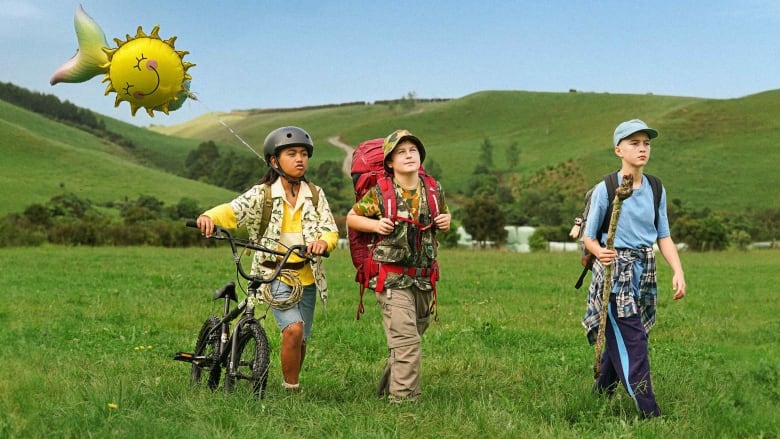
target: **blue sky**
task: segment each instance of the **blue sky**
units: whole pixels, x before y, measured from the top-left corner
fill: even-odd
[[[204,1],[194,0],[83,0],[79,3],[104,31],[111,47],[116,47],[113,39],[135,34],[138,25],[147,33],[157,24],[163,40],[176,35],[176,49],[190,51],[183,59],[197,65],[189,70],[197,102],[187,101],[180,110],[150,118],[142,108],[132,118],[127,101],[114,108],[114,94],[106,95],[101,75],[85,83],[48,85],[52,73],[75,53],[77,43],[73,20],[79,2],[62,0],[0,0],[0,38],[4,51],[0,80],[58,97],[94,111],[141,126],[177,124],[209,112],[254,108],[274,108],[399,98],[413,91],[420,98],[458,98],[481,90],[578,91],[727,98],[740,97],[780,87],[780,2],[771,0],[653,1],[642,2],[608,1],[442,0],[438,1],[268,0]]]

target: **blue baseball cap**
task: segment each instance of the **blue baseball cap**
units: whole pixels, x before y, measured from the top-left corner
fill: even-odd
[[[646,133],[650,139],[656,138],[658,135],[658,131],[647,126],[642,120],[636,119],[631,119],[633,120],[625,121],[618,125],[614,132],[613,141],[613,146],[617,146],[620,142],[622,140],[637,132],[641,131]]]

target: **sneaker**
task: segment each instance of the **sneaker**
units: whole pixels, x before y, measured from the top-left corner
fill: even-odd
[[[301,388],[299,383],[294,384],[290,384],[284,381],[282,382],[283,386],[285,390],[286,391],[290,393],[296,393],[301,392]]]

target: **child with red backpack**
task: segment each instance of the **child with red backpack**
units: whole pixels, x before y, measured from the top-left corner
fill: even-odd
[[[407,130],[397,130],[386,138],[382,147],[386,176],[380,177],[392,182],[396,197],[384,198],[381,182],[365,194],[353,207],[347,215],[347,227],[358,232],[375,233],[378,238],[372,246],[368,287],[374,290],[377,301],[382,310],[384,328],[389,352],[385,368],[377,390],[377,397],[387,396],[390,402],[416,401],[420,394],[421,337],[427,328],[436,303],[435,288],[438,277],[436,230],[449,230],[451,217],[445,202],[440,184],[420,171],[426,155],[423,142]],[[435,197],[429,196],[427,192],[434,192]]]

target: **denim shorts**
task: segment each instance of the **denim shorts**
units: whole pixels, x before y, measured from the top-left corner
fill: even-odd
[[[307,340],[310,336],[313,323],[317,292],[315,284],[311,284],[304,287],[301,301],[295,306],[286,310],[279,310],[275,308],[271,308],[275,319],[281,331],[291,324],[299,322],[303,322],[304,328],[304,340]],[[272,296],[278,300],[283,300],[289,297],[292,289],[290,286],[278,280],[274,280],[270,285]]]

